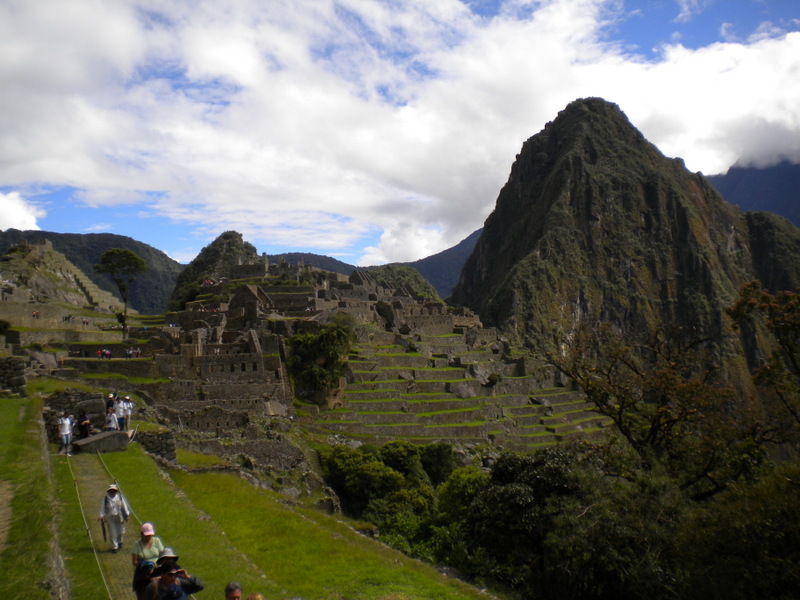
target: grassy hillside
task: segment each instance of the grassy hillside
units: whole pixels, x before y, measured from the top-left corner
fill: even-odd
[[[152,521],[160,538],[180,555],[180,564],[203,581],[206,589],[198,597],[221,598],[227,581],[238,579],[248,593],[258,590],[268,598],[341,599],[478,599],[486,595],[358,533],[346,523],[275,494],[255,488],[235,474],[218,472],[193,473],[179,467],[164,473],[135,442],[123,453],[62,457],[52,445],[46,460],[42,461],[37,400],[9,398],[0,403],[0,493],[4,494],[2,505],[11,507],[8,515],[0,517],[0,566],[7,575],[0,584],[0,598],[16,597],[17,586],[39,581],[35,591],[26,585],[27,597],[50,598],[47,589],[60,575],[47,567],[50,557],[62,557],[72,597],[76,600],[104,597],[122,598],[130,596],[130,549],[142,521]],[[107,484],[115,479],[134,510],[122,553],[109,553],[95,517]],[[57,527],[53,533],[46,526],[54,515]],[[49,501],[51,489],[55,502]]]

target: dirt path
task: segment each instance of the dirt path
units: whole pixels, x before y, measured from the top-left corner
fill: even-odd
[[[73,473],[77,482],[78,493],[88,522],[92,544],[96,550],[102,572],[109,590],[111,598],[118,600],[134,599],[135,597],[130,585],[133,571],[130,554],[130,549],[137,536],[140,525],[131,519],[128,523],[122,550],[112,554],[110,547],[110,540],[104,542],[101,526],[97,519],[103,497],[111,480],[99,458],[95,455],[85,454],[77,454],[71,458]],[[106,594],[97,594],[100,598]]]

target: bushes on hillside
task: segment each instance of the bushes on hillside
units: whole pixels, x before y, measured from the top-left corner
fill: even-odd
[[[355,334],[348,316],[342,313],[330,322],[322,326],[319,332],[294,335],[286,339],[286,343],[290,350],[290,354],[287,359],[287,366],[293,381],[296,395],[306,399],[314,399],[321,404],[326,394],[338,387],[340,379],[344,373],[346,355],[355,339]]]

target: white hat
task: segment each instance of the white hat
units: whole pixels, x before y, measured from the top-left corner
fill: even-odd
[[[112,491],[110,490],[118,491],[118,488],[116,484],[113,483],[108,486],[107,491]]]

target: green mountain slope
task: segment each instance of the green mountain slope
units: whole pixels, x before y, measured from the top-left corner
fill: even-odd
[[[634,128],[617,106],[598,98],[574,101],[540,132],[525,142],[453,294],[453,300],[478,312],[485,321],[535,348],[572,334],[582,323],[605,321],[625,331],[650,330],[669,324],[683,326],[713,339],[723,339],[732,332],[724,311],[745,281],[760,279],[770,288],[797,286],[800,257],[798,230],[767,216],[746,216],[735,207],[725,202],[702,175],[690,173],[680,159],[667,159]],[[766,256],[779,256],[782,267],[776,267]]]
[[[159,250],[129,237],[112,234],[72,234],[41,231],[23,231],[9,229],[0,233],[0,253],[4,252],[10,247],[23,241],[32,242],[50,240],[55,250],[63,254],[101,289],[118,294],[117,288],[108,276],[94,272],[94,265],[98,263],[103,252],[112,248],[121,248],[133,251],[147,263],[147,272],[138,276],[130,290],[130,305],[141,313],[148,314],[156,314],[164,311],[178,276],[183,266]]]

